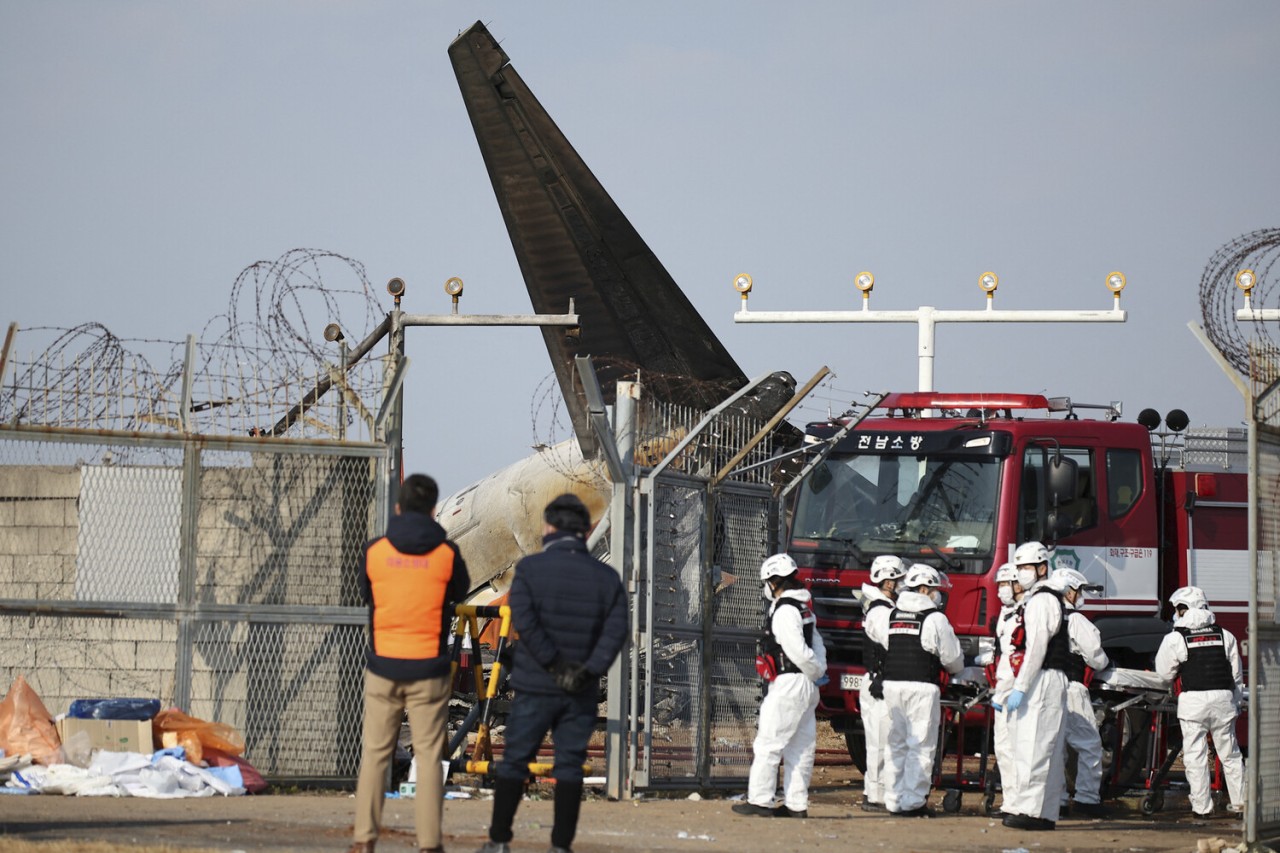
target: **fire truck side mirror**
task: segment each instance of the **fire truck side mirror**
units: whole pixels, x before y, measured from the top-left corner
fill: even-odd
[[[1076,460],[1063,456],[1050,457],[1048,468],[1048,483],[1050,506],[1061,506],[1074,499],[1077,491],[1077,479],[1078,473]]]

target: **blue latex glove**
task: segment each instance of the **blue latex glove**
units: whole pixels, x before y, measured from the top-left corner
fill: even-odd
[[[993,701],[990,704],[991,708],[998,712],[1004,710],[1004,707],[1000,704]]]
[[[828,675],[824,673],[814,684],[819,687],[827,685],[831,681]]]
[[[1012,712],[1016,711],[1021,705],[1025,696],[1024,691],[1014,690],[1010,694],[1005,704],[1005,710]]]

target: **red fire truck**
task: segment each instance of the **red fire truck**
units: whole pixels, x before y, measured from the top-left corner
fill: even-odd
[[[1247,535],[1247,441],[1244,429],[1187,430],[1187,416],[1174,409],[1161,431],[1159,414],[1145,409],[1137,423],[1120,421],[1120,404],[1087,405],[1041,395],[918,392],[887,395],[873,412],[849,430],[847,419],[808,425],[809,442],[834,441],[823,461],[805,478],[788,510],[789,548],[813,594],[815,612],[828,652],[830,683],[823,691],[820,709],[846,738],[854,763],[866,766],[857,692],[864,677],[861,589],[874,556],[894,553],[908,563],[924,563],[945,571],[952,583],[945,609],[970,659],[993,641],[989,625],[1000,606],[993,577],[1021,541],[1041,540],[1053,550],[1053,567],[1074,567],[1102,589],[1090,595],[1084,611],[1099,624],[1106,649],[1116,665],[1146,669],[1169,626],[1164,605],[1173,589],[1188,583],[1203,587],[1220,622],[1244,641],[1248,592]]]

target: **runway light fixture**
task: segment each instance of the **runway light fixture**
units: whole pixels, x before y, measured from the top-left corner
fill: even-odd
[[[405,282],[402,278],[394,277],[388,281],[387,286],[388,293],[393,296],[395,308],[399,308],[401,300],[406,288]]]
[[[861,271],[855,278],[855,286],[861,292],[864,302],[869,299],[870,294],[874,286],[875,279],[874,274],[868,271]]]
[[[753,283],[752,277],[746,273],[741,273],[735,277],[733,284],[735,290],[745,297],[751,291]]]
[[[1249,269],[1242,269],[1235,275],[1236,286],[1247,294],[1256,286],[1256,276],[1253,270]]]
[[[991,299],[998,286],[998,276],[993,272],[987,271],[982,273],[979,279],[979,286],[982,291],[987,294],[988,299]]]
[[[1106,282],[1107,289],[1114,294],[1118,294],[1126,287],[1126,277],[1122,272],[1114,271],[1108,274]]]
[[[464,284],[461,278],[457,277],[451,277],[445,281],[444,288],[445,292],[456,300],[462,293],[464,288]]]
[[[339,342],[343,340],[344,336],[338,323],[329,323],[324,329],[323,335],[325,340],[329,342]]]

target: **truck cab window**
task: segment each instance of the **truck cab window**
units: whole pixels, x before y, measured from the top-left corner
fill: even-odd
[[[909,562],[924,561],[944,564],[948,571],[986,572],[993,552],[1000,466],[998,458],[982,455],[865,454],[834,454],[811,475],[799,491],[791,528],[792,550],[810,550],[822,561],[846,566],[848,559],[865,565],[873,556],[884,553],[897,554]]]
[[[1079,448],[1061,448],[1060,452],[1066,466],[1072,473],[1059,475],[1057,479],[1048,477],[1048,469],[1058,449],[1036,445],[1025,450],[1023,460],[1020,529],[1022,541],[1034,540],[1055,541],[1066,538],[1096,525],[1098,518],[1098,504],[1092,450]],[[1050,493],[1054,481],[1067,484],[1056,496]]]
[[[1114,519],[1127,514],[1137,501],[1142,492],[1143,476],[1143,466],[1141,454],[1137,450],[1127,449],[1112,449],[1107,451],[1107,475],[1109,516]]]

